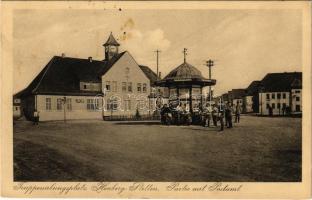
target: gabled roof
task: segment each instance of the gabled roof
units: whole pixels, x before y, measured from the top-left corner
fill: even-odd
[[[148,78],[150,81],[151,86],[154,86],[156,81],[157,81],[157,77],[156,73],[149,68],[149,67],[141,65],[139,65],[139,66],[144,73]]]
[[[120,46],[120,45],[116,40],[113,35],[112,32],[111,32],[108,39],[105,44],[102,45],[105,46],[112,45],[116,46]]]
[[[54,56],[39,74],[35,78],[29,85],[28,87],[15,95],[13,96],[23,96],[33,94],[47,94],[70,95],[91,95],[102,94],[102,91],[80,91],[80,82],[86,81],[87,82],[91,82],[100,83],[102,75],[104,75],[122,56],[125,52],[118,54],[108,61],[101,61],[85,59],[75,58],[66,57]]]
[[[302,88],[301,81],[302,83],[302,72],[285,72],[283,73],[270,73],[265,76],[262,80],[261,83],[263,87],[263,91],[266,92],[278,92],[289,91],[293,88]]]
[[[253,81],[246,89],[247,95],[252,96],[256,94],[256,92],[257,94],[259,90],[261,85],[261,81]]]
[[[244,89],[232,89],[231,93],[232,99],[239,99],[243,98],[246,94],[246,90]]]

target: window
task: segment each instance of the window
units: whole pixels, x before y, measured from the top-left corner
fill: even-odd
[[[51,103],[51,98],[46,98],[46,110],[51,110],[51,106],[52,108]]]
[[[111,87],[110,85],[110,81],[106,81],[106,90],[109,91],[110,91]]]
[[[145,83],[143,83],[143,92],[146,93],[147,91],[147,84]]]
[[[300,97],[297,96],[296,99],[296,101],[300,101]]]
[[[107,104],[107,110],[111,110],[116,111],[118,108],[118,102],[117,98],[110,98],[112,99],[108,99]]]
[[[270,100],[270,94],[266,94],[266,99],[269,100]]]
[[[295,93],[300,93],[300,90],[296,90]]]
[[[270,107],[269,104],[266,104],[266,108],[268,109]]]
[[[272,109],[275,109],[275,103],[272,103]]]
[[[296,105],[296,112],[300,112],[300,105]]]
[[[128,100],[124,100],[124,110],[127,111],[131,110],[131,103],[130,99],[126,99]]]
[[[122,92],[126,92],[127,88],[126,87],[126,82],[122,82]]]
[[[62,110],[63,108],[62,109],[63,105],[63,102],[61,98],[58,98],[57,101],[57,110]]]
[[[283,103],[282,106],[283,109],[287,108],[286,107],[286,103]]]
[[[84,89],[87,89],[87,85],[85,83],[83,86]]]
[[[277,93],[277,99],[281,99],[281,93]]]
[[[113,92],[117,92],[117,81],[113,81],[112,84],[112,90]]]
[[[99,99],[87,99],[87,110],[92,111],[96,111],[94,110],[99,109]]]
[[[283,93],[283,99],[286,99],[286,93]]]
[[[132,92],[132,82],[128,82],[128,92]]]
[[[72,102],[70,98],[67,98],[66,101],[67,105],[67,109],[68,111],[72,111]]]
[[[279,103],[277,103],[277,108],[280,109],[281,104]]]
[[[137,91],[140,92],[141,92],[141,88],[142,84],[141,83],[137,83]]]
[[[275,93],[272,93],[272,99],[275,99]]]

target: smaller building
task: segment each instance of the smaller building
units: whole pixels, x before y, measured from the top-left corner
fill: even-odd
[[[246,111],[245,107],[246,103],[244,102],[244,98],[246,94],[246,90],[244,89],[232,89],[231,94],[230,92],[231,96],[231,100],[234,110],[238,104],[240,107],[241,105],[242,111],[243,112],[245,113]]]
[[[302,112],[302,72],[293,72],[289,73],[285,72],[283,73],[269,73],[263,78],[261,82],[261,86],[259,94],[259,114],[264,115],[278,115],[301,114]]]
[[[246,113],[258,113],[259,111],[259,89],[261,85],[261,81],[254,81],[247,87],[246,91],[246,95],[244,98],[245,105],[245,109]]]

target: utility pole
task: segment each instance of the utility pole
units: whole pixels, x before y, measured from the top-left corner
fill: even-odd
[[[159,77],[159,54],[161,51],[157,49],[155,52],[156,52],[156,59],[157,73],[157,81]]]
[[[211,81],[211,67],[214,66],[214,61],[210,59],[207,61],[206,60],[206,65],[209,69],[209,78]],[[211,106],[212,95],[211,92],[211,86],[209,86],[209,101],[210,101],[209,105]]]

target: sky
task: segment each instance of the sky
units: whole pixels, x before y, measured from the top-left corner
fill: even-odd
[[[235,88],[246,88],[253,80],[261,80],[267,73],[280,72],[302,71],[302,18],[300,10],[263,10],[259,9],[247,10],[224,10],[220,9],[202,10],[121,10],[117,9],[105,10],[67,10],[14,10],[13,29],[14,81],[14,93],[24,89],[44,67],[53,56],[64,54],[69,57],[86,58],[90,56],[97,60],[104,60],[104,54],[103,45],[111,32],[119,42],[121,51],[127,50],[139,64],[148,66],[156,72],[156,49],[160,49],[159,69],[163,77],[173,69],[183,62],[183,47],[188,49],[186,60],[202,72],[203,76],[208,77],[208,68],[204,65],[206,60],[211,59],[216,62],[212,69],[212,77],[218,81],[214,88],[215,94],[221,94]]]

